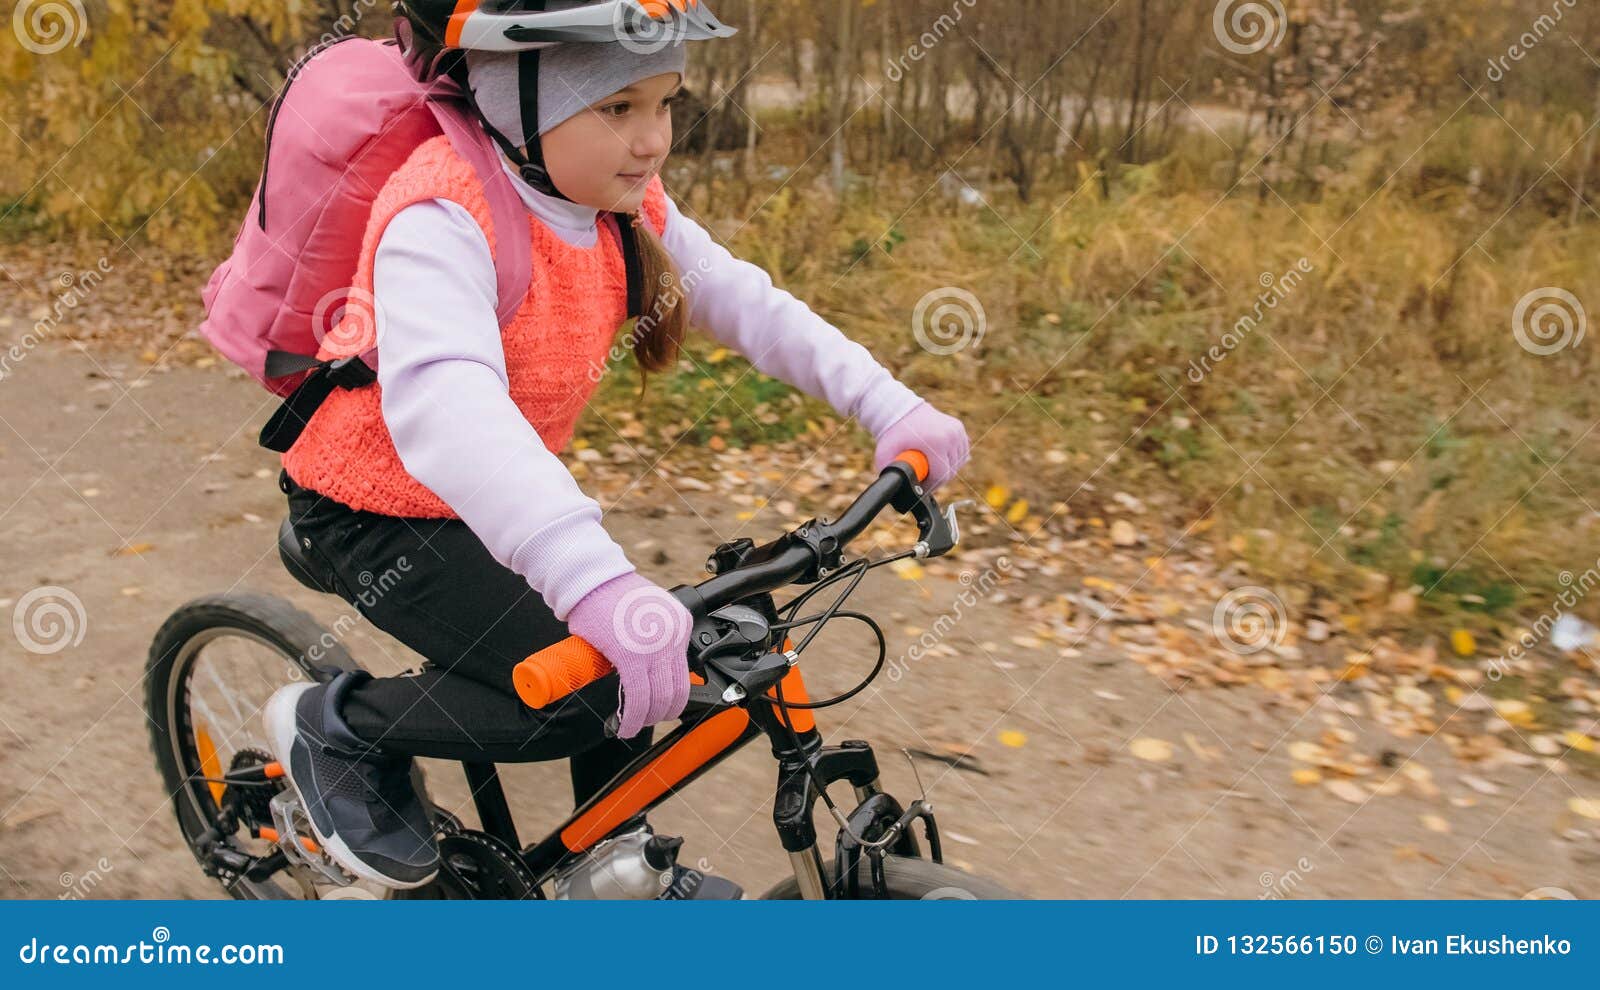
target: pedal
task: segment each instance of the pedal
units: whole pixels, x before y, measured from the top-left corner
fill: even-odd
[[[346,872],[329,858],[316,843],[306,814],[297,793],[292,789],[285,789],[272,798],[270,806],[276,833],[275,840],[292,869],[309,873],[315,878],[338,887],[348,887],[356,882],[356,878]]]

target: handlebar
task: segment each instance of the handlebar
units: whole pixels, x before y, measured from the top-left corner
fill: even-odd
[[[759,549],[746,541],[738,563],[695,586],[681,585],[671,590],[698,622],[724,606],[798,582],[816,581],[837,566],[844,547],[867,527],[884,508],[891,505],[918,518],[923,556],[945,553],[956,540],[952,521],[939,516],[930,494],[924,493],[918,484],[928,479],[929,461],[920,450],[907,450],[898,455],[834,523],[813,521]],[[581,637],[571,636],[526,658],[513,670],[513,684],[520,699],[531,708],[542,708],[609,674],[613,668],[601,652]]]

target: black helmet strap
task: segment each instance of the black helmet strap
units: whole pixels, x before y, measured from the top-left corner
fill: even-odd
[[[573,201],[557,188],[546,167],[541,140],[538,134],[539,106],[538,89],[539,49],[520,52],[518,69],[520,112],[524,130],[534,132],[526,141],[526,153],[489,123],[486,117],[477,109],[467,75],[465,58],[460,59],[455,67],[458,72],[457,82],[469,105],[485,130],[517,168],[523,180],[540,192],[569,202]],[[620,212],[612,212],[625,267],[629,318],[643,315],[643,265],[632,215]]]

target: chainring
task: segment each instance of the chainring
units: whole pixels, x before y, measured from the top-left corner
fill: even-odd
[[[518,900],[543,899],[543,894],[518,852],[497,838],[482,832],[463,829],[451,829],[438,842],[441,863],[439,872],[434,881],[417,889],[393,891],[392,898],[427,900],[450,899]]]

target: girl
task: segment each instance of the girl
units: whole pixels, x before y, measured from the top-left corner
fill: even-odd
[[[968,439],[960,423],[922,401],[869,355],[750,264],[735,259],[664,195],[658,175],[672,143],[671,105],[683,82],[685,42],[732,34],[700,4],[662,14],[670,43],[645,45],[624,28],[647,8],[632,1],[404,0],[396,33],[420,78],[447,71],[470,93],[480,122],[500,146],[530,218],[526,229],[495,231],[480,183],[443,137],[424,143],[387,181],[371,209],[355,287],[376,301],[377,382],[329,396],[282,461],[291,521],[302,547],[332,571],[343,595],[371,622],[426,658],[421,670],[385,679],[350,671],[326,685],[295,684],[274,693],[263,714],[274,752],[304,801],[316,837],[335,861],[357,877],[402,889],[428,883],[439,867],[432,826],[410,779],[413,756],[480,762],[524,762],[569,757],[575,802],[583,803],[650,743],[652,724],[678,717],[687,702],[689,613],[670,593],[642,576],[602,526],[602,513],[558,460],[629,310],[628,262],[619,243],[636,245],[642,304],[632,347],[644,371],[669,369],[691,321],[749,358],[753,365],[852,416],[877,439],[877,468],[908,447],[926,452],[936,488],[968,460]],[[573,633],[587,639],[617,672],[542,711],[527,708],[515,695],[510,673],[520,659]],[[530,294],[505,327],[496,320],[495,244],[505,237],[532,237]],[[634,217],[631,240],[608,224],[614,212]],[[380,596],[369,590],[376,574],[397,576]],[[612,714],[621,715],[615,739],[603,727]]]

